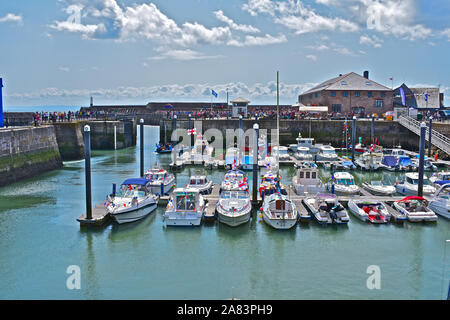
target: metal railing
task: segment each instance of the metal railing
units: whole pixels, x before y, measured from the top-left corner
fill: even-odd
[[[432,139],[431,143],[438,148],[450,155],[450,139],[446,136],[435,130],[432,130]],[[399,116],[399,123],[406,128],[418,135],[420,135],[420,122],[413,119],[413,118],[403,115]],[[428,141],[429,135],[429,128],[427,125],[426,134],[426,141]]]

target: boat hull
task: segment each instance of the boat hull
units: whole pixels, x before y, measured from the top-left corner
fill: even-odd
[[[183,227],[194,227],[199,226],[201,225],[202,215],[194,214],[191,215],[187,214],[183,214],[179,213],[181,214],[166,214],[165,217],[164,221],[166,226]]]
[[[251,215],[251,210],[246,210],[248,211],[243,214],[241,214],[236,216],[232,216],[224,213],[220,210],[217,210],[219,222],[223,223],[231,227],[236,227],[243,224],[247,223],[250,219]]]
[[[268,214],[263,213],[263,219],[265,223],[266,223],[273,228],[280,230],[286,230],[291,228],[295,226],[297,222],[298,218],[292,219],[271,219],[266,215]]]
[[[115,222],[119,223],[117,224],[122,224],[134,222],[144,218],[147,216],[157,208],[157,203],[155,202],[139,209],[120,213],[111,213],[111,215]]]

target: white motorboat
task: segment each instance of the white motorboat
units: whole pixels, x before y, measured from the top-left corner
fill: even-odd
[[[144,173],[144,178],[150,181],[149,186],[150,184],[150,190],[153,194],[160,195],[168,195],[172,189],[175,185],[175,179],[174,175],[169,173],[165,170],[157,166],[156,166]]]
[[[367,182],[362,182],[362,187],[371,193],[375,195],[391,196],[391,195],[395,194],[396,190],[397,189],[393,186],[384,184],[382,181],[371,181]]]
[[[220,196],[216,209],[218,216],[219,221],[232,227],[235,227],[245,223],[250,220],[251,212],[252,207],[249,195],[247,190],[238,191],[222,190]]]
[[[225,175],[224,180],[221,185],[221,190],[236,191],[248,191],[248,181],[244,174],[244,172],[236,169],[235,169],[228,171]]]
[[[288,148],[284,146],[275,146],[272,150],[272,156],[276,158],[278,157],[279,161],[290,161],[291,159]]]
[[[214,149],[213,147],[209,145],[208,141],[200,134],[198,134],[195,140],[194,145],[190,151],[185,151],[180,155],[176,158],[181,160],[185,163],[196,164],[203,164],[206,162],[211,162],[212,156]]]
[[[418,186],[419,174],[416,172],[409,172],[405,174],[405,181],[396,183],[395,187],[397,192],[403,195],[418,195]],[[424,174],[423,181],[423,195],[432,195],[436,192],[436,188],[432,184],[428,178]]]
[[[436,215],[428,206],[428,201],[422,197],[414,196],[408,196],[401,200],[394,201],[393,207],[399,212],[407,216],[408,221],[414,222],[427,221],[437,221],[438,217]]]
[[[389,212],[383,203],[376,201],[354,200],[353,199],[348,202],[348,207],[351,213],[352,213],[358,218],[363,221],[368,222],[375,224],[381,224],[389,222],[391,218],[391,216]]]
[[[319,177],[319,172],[317,168],[298,168],[296,176],[294,176],[292,180],[292,184],[297,195],[302,195],[300,196],[309,195],[314,195],[318,193],[323,193],[325,190],[325,186],[322,182]]]
[[[212,190],[213,184],[211,180],[210,180],[205,176],[191,176],[189,182],[186,186],[186,188],[197,190],[203,195],[210,194]]]
[[[264,197],[263,205],[261,209],[263,216],[263,220],[270,226],[276,229],[289,229],[293,227],[297,223],[298,217],[298,212],[296,207],[294,203],[285,195],[279,192],[276,192],[271,194]]]
[[[307,147],[297,147],[295,154],[294,152],[294,156],[297,160],[304,161],[311,161],[313,160],[313,156],[310,152],[310,149]]]
[[[134,179],[128,179],[123,182],[119,191],[115,195],[109,196],[105,204],[107,210],[115,221],[120,224],[132,222],[142,219],[148,215],[157,208],[158,197],[150,192],[151,185],[149,180],[142,178],[136,178]]]
[[[426,157],[424,159],[424,170],[427,171],[433,171],[433,172],[437,171],[437,166],[433,164],[432,160],[430,158]],[[413,165],[417,168],[419,167],[419,160],[418,158],[414,158],[412,161]]]
[[[397,169],[400,171],[413,171],[417,170],[417,166],[413,163],[409,156],[399,156],[397,160]]]
[[[334,193],[338,195],[354,195],[360,193],[360,189],[355,183],[353,175],[347,172],[337,172],[333,174],[333,175],[331,180],[327,183],[327,187],[328,191],[332,192],[334,187]]]
[[[384,166],[382,163],[383,158],[383,154],[382,153],[372,152],[365,152],[355,160],[355,164],[359,169],[364,170],[371,171],[375,171],[383,168]]]
[[[200,193],[197,189],[185,188],[176,188],[171,195],[164,215],[164,221],[166,226],[198,226],[200,225],[206,209],[205,201]]]
[[[438,214],[448,219],[450,219],[450,183],[446,183],[442,185],[441,185],[434,195],[432,199],[429,203],[428,208],[429,208],[437,214]]]
[[[313,197],[309,197],[305,198],[303,202],[308,210],[312,215],[315,220],[320,224],[347,224],[350,220],[347,212],[343,206],[339,202],[335,194],[319,194]]]
[[[335,148],[331,146],[327,145],[323,145],[319,147],[319,152],[317,155],[317,160],[320,161],[338,161],[339,159],[335,151]]]
[[[302,134],[300,132],[298,138],[296,138],[297,144],[297,150],[301,147],[307,147],[310,151],[310,153],[314,154],[319,152],[319,150],[318,146],[315,145],[315,139],[313,138],[304,138],[300,135]]]
[[[440,188],[441,185],[445,184],[450,183],[450,172],[446,171],[440,171],[442,172],[437,172],[432,175],[429,179],[434,185],[436,188]]]

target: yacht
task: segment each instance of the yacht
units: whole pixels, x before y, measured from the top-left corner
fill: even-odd
[[[339,202],[335,194],[319,194],[313,197],[309,197],[305,198],[303,202],[308,210],[312,215],[315,220],[320,224],[347,224],[350,220],[347,212],[343,206]]]
[[[239,170],[235,168],[235,169],[228,171],[225,175],[224,180],[221,185],[221,190],[234,191],[248,191],[248,181],[243,172],[243,171]]]
[[[150,184],[150,191],[155,194],[160,195],[168,195],[169,193],[175,185],[175,179],[174,175],[169,173],[165,170],[157,166],[156,166],[144,173],[144,178],[150,181],[149,186]]]
[[[307,147],[297,147],[295,154],[294,152],[294,156],[297,160],[304,161],[312,161],[313,159],[313,157],[311,153],[310,154],[310,149]]]
[[[217,204],[216,210],[218,214],[218,218],[220,222],[230,226],[235,227],[245,223],[249,221],[250,219],[252,207],[248,190],[227,190],[223,189],[220,194],[219,200]]]
[[[328,146],[324,145],[319,147],[319,152],[317,155],[317,160],[322,161],[338,161],[339,159],[335,151],[335,148],[331,146]]]
[[[318,193],[323,193],[325,190],[325,186],[322,182],[319,177],[319,173],[317,168],[299,168],[296,175],[292,178],[292,184],[297,195],[303,196],[306,195],[314,195]]]
[[[142,178],[137,178],[133,179],[126,179],[121,185],[119,192],[108,197],[107,201],[105,203],[106,209],[117,223],[122,224],[136,221],[144,218],[157,208],[158,198],[150,190],[151,186],[149,180]]]
[[[368,222],[375,224],[383,224],[389,222],[391,218],[391,216],[386,207],[383,203],[377,201],[355,200],[351,199],[348,203],[348,207],[351,213],[352,213],[358,218],[363,221]]]
[[[401,213],[407,217],[408,221],[414,222],[427,221],[437,221],[438,217],[436,215],[432,210],[428,208],[428,204],[427,200],[422,197],[414,196],[408,196],[401,200],[398,200],[394,202],[393,206],[397,211]]]
[[[355,183],[353,175],[347,172],[335,172],[332,178],[327,184],[328,191],[332,191],[334,186],[334,193],[338,195],[354,195],[360,193],[360,189]]]
[[[390,196],[396,193],[396,189],[394,186],[385,184],[381,181],[371,181],[367,182],[362,182],[362,187],[366,190],[375,195]]]
[[[442,185],[441,185],[434,195],[432,199],[429,203],[428,207],[437,214],[438,214],[448,219],[450,219],[450,182],[447,183]]]
[[[296,225],[298,218],[298,212],[294,202],[292,201],[285,195],[280,192],[276,192],[264,197],[263,205],[261,209],[263,216],[263,220],[270,226],[276,229],[289,229]]]
[[[418,195],[418,186],[419,174],[416,172],[409,172],[405,174],[405,180],[402,182],[396,183],[395,187],[398,193],[405,195]],[[430,180],[424,175],[423,180],[423,195],[431,195],[436,192],[436,188],[432,184]]]
[[[382,153],[368,152],[364,152],[363,154],[356,159],[355,164],[360,170],[374,171],[378,170],[384,167],[382,163],[383,155]]]
[[[211,193],[213,185],[212,181],[210,180],[205,176],[191,176],[189,182],[186,186],[186,188],[198,190],[202,195],[209,194]]]
[[[171,195],[164,215],[164,221],[166,226],[198,226],[200,225],[206,209],[205,201],[204,200],[198,189],[186,188],[176,188]]]

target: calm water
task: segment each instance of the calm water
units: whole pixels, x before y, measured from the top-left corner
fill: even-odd
[[[152,215],[137,223],[119,226],[112,224],[100,230],[81,230],[75,219],[84,211],[84,161],[65,163],[63,169],[44,174],[36,178],[14,184],[0,189],[0,298],[5,299],[204,299],[228,299],[233,295],[241,299],[360,299],[375,298],[398,299],[442,299],[449,285],[442,280],[449,277],[450,247],[445,258],[445,240],[450,238],[450,222],[442,218],[435,224],[368,225],[351,216],[351,221],[347,227],[321,227],[314,223],[283,232],[273,230],[264,224],[255,212],[250,223],[234,229],[217,223],[191,229],[165,229],[162,221],[163,207],[158,208]],[[97,203],[102,202],[111,190],[111,185],[138,174],[138,148],[117,151],[95,152],[92,160],[93,200]],[[168,155],[160,156],[153,153],[154,144],[158,139],[158,128],[146,127],[146,167],[158,161],[165,166],[171,161]],[[66,289],[67,269],[68,265],[78,265],[81,269],[81,290]],[[370,290],[366,288],[368,265],[378,265],[381,269],[381,290]],[[176,174],[178,185],[184,185],[191,174],[204,172],[203,168],[190,167]],[[206,171],[215,182],[221,182],[224,171]],[[288,182],[296,171],[292,168],[282,167],[283,178]],[[381,178],[382,174],[369,175],[355,174],[358,181]],[[396,179],[385,173],[385,179]],[[323,178],[327,179],[329,174],[323,172]]]

